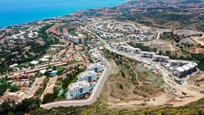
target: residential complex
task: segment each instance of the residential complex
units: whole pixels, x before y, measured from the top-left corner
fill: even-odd
[[[135,22],[134,16],[129,18],[134,19],[134,21],[129,19],[123,20],[117,18],[123,18],[126,14],[116,18],[111,16],[121,12],[118,8],[114,8],[114,13],[105,8],[98,13],[90,10],[91,13],[84,12],[84,15],[97,15],[95,16],[85,16],[81,15],[82,11],[61,18],[47,19],[43,21],[37,21],[23,26],[11,27],[7,30],[0,31],[0,40],[2,43],[0,51],[4,56],[0,59],[0,63],[2,68],[1,81],[0,85],[7,86],[2,88],[2,93],[0,97],[0,103],[9,102],[21,103],[24,99],[35,99],[40,101],[40,107],[44,109],[51,109],[57,107],[73,107],[90,105],[97,101],[98,97],[102,96],[100,103],[108,108],[132,108],[136,109],[154,107],[172,106],[175,107],[185,105],[204,97],[202,80],[204,79],[203,64],[203,55],[195,51],[197,48],[201,53],[202,44],[197,44],[197,41],[202,41],[203,37],[202,32],[198,32],[178,29],[163,29],[149,26]],[[136,8],[131,10],[131,14],[142,9]],[[109,14],[109,16],[97,16],[100,14]],[[157,10],[157,9],[146,9],[143,13],[149,10]],[[169,23],[165,25],[178,26]],[[166,9],[161,9],[161,14]],[[155,8],[160,6],[151,6]],[[98,107],[98,101],[95,106]],[[152,5],[148,5],[147,8]]]
[[[90,93],[90,88],[91,90],[90,84],[86,81],[80,81],[69,85],[68,90],[70,96],[74,98],[75,98],[85,95],[86,93]]]
[[[172,72],[172,74],[176,75],[178,77],[183,77],[187,75],[191,75],[194,71],[195,72],[198,65],[197,63],[193,62],[178,60],[173,60],[168,57],[169,56],[157,55],[156,53],[152,52],[142,51],[138,48],[134,48],[130,46],[123,44],[115,44],[111,45],[111,46],[120,51],[132,54],[133,55],[138,56],[142,58],[146,58],[155,62],[157,62],[163,65],[164,65],[164,67]]]
[[[86,81],[91,82],[96,80],[97,78],[97,73],[94,71],[86,71],[82,73],[78,76],[78,81]]]

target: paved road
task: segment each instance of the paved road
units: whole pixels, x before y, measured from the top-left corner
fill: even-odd
[[[199,99],[203,97],[203,94],[199,93],[201,92],[191,90],[189,86],[191,84],[184,85],[183,83],[182,85],[180,84],[175,83],[174,79],[172,78],[176,76],[170,76],[172,75],[170,71],[169,71],[161,65],[160,64],[144,58],[139,57],[141,56],[136,56],[129,53],[126,53],[115,50],[111,47],[110,46],[106,41],[95,33],[90,30],[88,30],[87,25],[84,29],[89,32],[94,34],[97,37],[105,44],[105,48],[112,52],[116,53],[117,54],[122,55],[129,58],[136,60],[143,63],[147,64],[147,66],[150,66],[156,68],[162,75],[164,82],[171,87],[173,91],[172,92],[176,95],[180,97],[190,96],[191,97],[195,97],[195,99],[193,100],[189,100],[185,102],[186,104]],[[160,37],[160,33],[159,31],[156,39],[159,39]],[[186,105],[183,103],[181,103],[181,105]],[[182,94],[185,93],[186,93],[186,95]],[[186,99],[188,99],[187,97]]]
[[[40,65],[39,65],[34,68],[26,70],[23,71],[10,73],[11,74],[7,75],[10,79],[11,78],[15,77],[15,76],[25,72],[27,73],[31,73],[39,71],[45,69],[50,65],[51,66],[60,66],[65,65],[68,63],[66,62],[58,61],[60,62],[52,62],[48,64]],[[84,63],[76,63],[76,64],[72,64],[68,66],[73,66],[77,64],[82,64]],[[3,76],[0,76],[1,79]]]
[[[171,73],[163,67],[158,63],[153,62],[148,60],[144,58],[142,58],[138,56],[133,55],[133,54],[121,52],[116,50],[111,47],[110,46],[105,40],[95,33],[88,29],[88,26],[85,26],[84,30],[85,30],[93,34],[97,37],[105,44],[105,48],[112,52],[116,53],[117,54],[122,55],[129,58],[133,59],[146,64],[157,69],[162,75],[164,82],[168,85],[173,89],[176,89],[178,91],[177,94],[177,96],[179,91],[181,93],[178,95],[182,95],[182,92],[185,92],[186,93],[187,91],[190,96],[193,92],[190,92],[185,89],[186,88],[179,86],[181,85],[176,84],[172,78],[170,78]],[[156,39],[159,39],[160,37],[160,33],[159,31]]]
[[[108,63],[106,59],[107,66],[97,82],[96,86],[93,90],[89,98],[85,100],[73,100],[61,101],[53,102],[45,104],[43,104],[39,107],[42,107],[44,109],[50,109],[54,107],[64,107],[77,106],[81,106],[90,105],[96,101],[99,96],[102,89],[105,83],[105,82],[107,79],[112,68],[111,64]]]
[[[172,93],[174,93],[178,96],[180,97],[191,96],[200,96],[200,97],[204,95],[197,91],[190,90],[188,86],[187,88],[187,85],[179,84],[175,83],[174,79],[169,75],[171,75],[170,71],[166,70],[163,66],[158,63],[152,61],[144,58],[142,58],[138,56],[133,55],[129,53],[122,52],[114,49],[108,45],[106,45],[105,48],[112,52],[116,53],[117,54],[122,55],[129,58],[133,59],[146,64],[149,66],[153,67],[159,71],[160,74],[161,72],[164,82],[168,85],[173,89],[177,91]],[[182,94],[185,93],[186,93],[186,95]]]
[[[11,78],[14,77],[14,76],[19,74],[23,72],[30,73],[31,73],[45,69],[49,66],[47,65],[56,66],[60,66],[68,64],[66,63],[68,62],[63,62],[59,61],[61,62],[52,62],[48,64],[46,64],[35,66],[35,68],[29,69],[22,71],[18,72],[14,72],[7,75],[10,79]],[[0,76],[1,79],[3,76]]]

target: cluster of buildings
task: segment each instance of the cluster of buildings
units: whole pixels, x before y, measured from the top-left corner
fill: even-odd
[[[119,33],[114,33],[102,32],[101,37],[103,37],[105,39],[119,39],[124,37],[124,35]]]
[[[31,76],[30,74],[22,73],[22,74],[15,76],[12,80],[11,78],[12,85],[15,85],[20,88],[19,89],[17,92],[10,92],[8,89],[4,94],[4,95],[0,97],[0,103],[3,102],[13,102],[18,103],[23,95],[24,95],[26,90],[30,83],[29,82],[29,77]]]
[[[37,91],[41,88],[44,83],[45,79],[46,81],[46,76],[41,76],[43,77],[35,78],[35,80],[32,84],[31,87],[27,87],[27,88],[24,93],[21,97],[20,99],[23,100],[26,98],[32,98],[36,96]]]
[[[101,77],[100,74],[104,71],[105,67],[103,60],[100,54],[99,54],[93,50],[89,51],[91,52],[91,57],[95,57],[91,59],[95,60],[93,61],[95,62],[87,66],[87,70],[86,71],[81,73],[80,75],[79,73],[78,80],[76,82],[69,85],[68,88],[67,98],[70,99],[81,98],[87,96],[85,95],[89,95],[95,86],[99,77]]]
[[[85,37],[84,35],[80,33],[76,33],[76,35],[66,34],[64,35],[65,39],[66,39],[75,44],[83,44],[85,40],[84,41]]]
[[[35,78],[35,79],[32,83],[31,85],[30,82],[26,76],[24,74],[24,77],[19,77],[14,79],[19,79],[12,82],[12,83],[17,85],[19,88],[19,90],[15,92],[9,92],[8,89],[0,99],[0,102],[13,102],[17,103],[22,101],[23,100],[27,98],[35,98],[37,94],[37,93],[43,85],[45,80],[46,80],[46,76],[38,77],[40,78]],[[21,76],[23,76],[22,74]]]
[[[141,42],[145,41],[149,41],[153,40],[155,36],[153,35],[137,34],[130,34],[132,35],[128,35],[127,38],[128,39],[132,41]]]
[[[122,22],[118,22],[113,20],[109,21],[103,21],[99,22],[94,25],[90,26],[92,27],[92,30],[96,31],[102,38],[107,39],[118,39],[127,38],[129,40],[138,42],[149,41],[155,38],[155,35],[151,33],[145,32],[139,28],[137,28],[134,24]]]
[[[86,52],[82,49],[84,49],[83,46],[79,45],[75,45],[72,43],[69,44],[69,45],[64,48],[60,50],[52,56],[52,60],[51,61],[57,62],[55,61],[70,62],[74,62],[72,61],[80,62],[89,63],[89,61],[86,55]]]
[[[55,86],[56,88],[57,79],[58,81],[58,76],[54,77],[50,77],[48,82],[40,98],[42,100],[43,100],[45,95],[48,94],[52,94],[54,90]]]
[[[165,66],[170,70],[172,70],[174,75],[180,77],[180,78],[186,76],[186,75],[190,75],[197,70],[197,68],[198,64],[193,62],[183,61],[182,60],[175,62],[175,60],[170,60],[168,64]]]
[[[168,57],[169,56],[157,55],[157,54],[153,52],[141,51],[141,49],[132,47],[128,45],[124,44],[116,44],[118,45],[112,44],[112,46],[116,49],[120,51],[122,51],[126,53],[129,53],[133,55],[139,56],[139,57],[151,60],[151,61],[160,63],[167,69],[172,72],[172,74],[180,78],[187,76],[185,75],[190,75],[197,70],[197,68],[198,64],[194,62],[179,60],[173,60]]]
[[[123,22],[112,21],[108,23],[106,28],[109,30],[114,31],[116,31],[124,33],[140,33],[141,31],[142,30],[136,27],[132,24],[127,23]]]
[[[41,63],[41,64],[45,64],[48,63],[51,57],[52,56],[46,55],[44,56],[38,60],[34,60],[30,62],[30,65],[36,66],[37,65]]]
[[[84,44],[85,40],[85,36],[82,34],[78,32],[69,32],[67,27],[63,27],[62,30],[63,37],[61,38],[65,38],[63,39],[70,41],[71,43],[78,44]]]
[[[15,27],[9,27],[9,29],[6,29],[3,31],[5,34],[4,38],[2,38],[0,46],[0,53],[5,55],[0,57],[0,63],[5,64],[7,64],[4,66],[10,66],[10,68],[14,70],[18,70],[23,68],[22,66],[20,67],[17,65],[15,65],[19,63],[19,60],[21,60],[25,58],[28,59],[35,55],[37,55],[39,54],[32,50],[29,50],[33,48],[29,46],[32,44],[35,46],[39,45],[40,46],[45,44],[43,43],[45,43],[43,39],[38,39],[39,37],[39,33],[40,29],[50,23],[48,22],[43,22],[39,23],[33,22],[33,25],[32,23],[23,25]],[[19,50],[19,49],[22,49],[20,53]],[[7,59],[4,58],[7,57]],[[38,49],[33,49],[36,50]],[[13,68],[14,67],[16,68]]]
[[[59,37],[63,36],[61,35],[63,34],[59,32],[58,29],[62,24],[58,23],[54,25],[47,30],[47,33],[51,33],[56,36]]]

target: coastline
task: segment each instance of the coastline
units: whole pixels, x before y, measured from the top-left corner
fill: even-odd
[[[30,23],[37,22],[50,19],[62,18],[66,16],[68,16],[72,14],[77,12],[81,12],[89,10],[96,10],[104,8],[110,8],[119,6],[124,4],[130,1],[131,0],[123,0],[123,2],[118,4],[116,2],[116,5],[110,6],[109,5],[105,6],[101,6],[94,8],[94,5],[93,8],[85,8],[79,9],[75,11],[71,11],[73,9],[69,9],[71,10],[66,12],[68,13],[63,14],[59,16],[55,15],[57,16],[50,16],[41,18],[43,17],[39,18],[41,19],[35,18],[31,19],[33,20],[27,21],[26,20],[21,23],[13,24],[4,24],[0,25],[0,30],[5,29],[9,27],[19,26],[26,25]],[[68,6],[67,6],[68,8],[70,7]]]

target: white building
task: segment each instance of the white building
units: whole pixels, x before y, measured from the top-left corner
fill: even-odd
[[[141,53],[141,49],[139,48],[134,48],[133,53],[136,54],[140,54]]]
[[[191,69],[190,71],[193,72],[197,70],[198,63],[197,65],[197,63],[193,63],[191,62],[187,64]]]
[[[149,40],[148,37],[142,34],[137,34],[139,35],[133,34],[129,35],[126,37],[131,40],[140,42],[141,41],[148,41]]]
[[[11,68],[17,67],[18,65],[16,62],[15,64],[8,66]]]
[[[102,72],[104,69],[104,65],[102,65],[99,63],[93,63],[95,64],[90,64],[87,68],[90,72],[91,70],[97,72]]]
[[[79,34],[76,36],[75,36],[68,34],[69,35],[65,35],[65,39],[66,39],[76,44],[83,44],[84,42],[84,37],[85,39],[84,35],[80,34]]]
[[[76,98],[84,95],[85,94],[90,92],[90,88],[91,88],[89,83],[86,81],[82,81],[74,83],[73,83],[69,85],[68,90],[69,94],[72,98]]]
[[[122,44],[118,44],[116,47],[116,49],[118,49],[120,51],[129,52],[133,52],[134,50],[134,48],[130,46]]]
[[[149,52],[143,51],[139,54],[141,54],[141,57],[149,58],[153,58],[154,55],[157,55],[153,52]]]
[[[123,38],[125,36],[123,34],[115,33],[111,34],[113,33],[103,33],[102,36],[103,38],[108,39],[116,39]]]
[[[34,60],[30,62],[31,65],[35,65],[39,64],[39,62],[35,60]]]
[[[138,54],[142,51],[141,50],[140,48],[135,48],[131,46],[123,44],[119,44],[115,46],[116,49],[120,51],[123,51],[127,53]]]
[[[187,63],[181,60],[168,60],[169,66],[180,66],[184,64],[185,63]]]
[[[94,62],[94,63],[98,63],[105,64],[105,61],[101,54],[95,49],[91,49],[89,52],[91,57]]]
[[[49,55],[45,55],[45,56],[42,57],[44,58],[38,59],[43,62],[48,62],[50,57]]]
[[[183,77],[187,75],[189,75],[196,71],[197,65],[197,63],[190,62],[186,64],[179,67],[175,68],[174,74],[179,77]]]
[[[90,82],[95,81],[97,77],[97,73],[94,71],[86,71],[82,73],[78,76],[78,81],[86,81]]]
[[[48,62],[50,60],[46,58],[40,58],[42,59],[38,59],[43,62]]]
[[[168,56],[156,55],[153,56],[153,61],[162,62],[168,62],[169,58]]]
[[[174,72],[174,76],[175,75],[178,77],[183,77],[184,76],[184,72],[185,72],[184,68],[180,67],[177,67]]]

